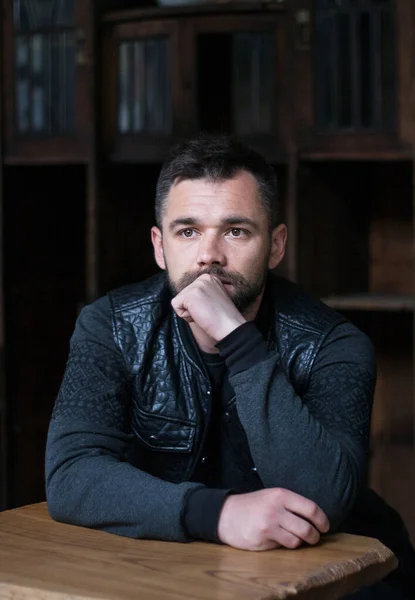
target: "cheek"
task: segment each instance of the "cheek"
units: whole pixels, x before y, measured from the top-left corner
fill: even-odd
[[[185,248],[179,244],[177,246],[174,244],[166,244],[164,250],[164,258],[168,269],[171,276],[173,277],[176,275],[181,276],[183,272],[187,270],[191,261],[191,256],[192,254],[189,248]]]
[[[260,265],[267,263],[269,252],[269,246],[262,243],[254,243],[250,244],[247,244],[243,247],[236,248],[233,254],[235,263],[237,263],[242,266],[244,265],[248,268],[257,270]]]

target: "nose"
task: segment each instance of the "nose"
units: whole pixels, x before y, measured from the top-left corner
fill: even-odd
[[[214,265],[225,266],[226,262],[226,258],[221,245],[221,241],[214,235],[205,235],[200,240],[197,259],[198,267],[204,267]]]

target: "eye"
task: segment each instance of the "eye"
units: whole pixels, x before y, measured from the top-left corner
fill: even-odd
[[[234,238],[240,238],[247,237],[248,234],[249,236],[249,232],[246,230],[239,228],[231,228],[228,233]]]
[[[195,232],[194,229],[188,228],[186,229],[184,229],[178,232],[178,235],[185,238],[191,238]]]

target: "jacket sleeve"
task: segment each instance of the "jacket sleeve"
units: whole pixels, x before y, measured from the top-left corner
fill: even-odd
[[[371,413],[376,376],[373,347],[368,338],[349,322],[337,325],[327,336],[312,364],[308,386],[301,397],[296,393],[288,374],[284,371],[279,353],[264,351],[265,343],[252,322],[242,326],[247,340],[247,353],[240,347],[234,353],[226,351],[226,346],[233,347],[225,340],[218,346],[229,367],[231,383],[235,391],[238,415],[245,431],[255,466],[265,487],[279,487],[289,489],[315,501],[326,513],[333,529],[343,520],[352,506],[366,475]]]
[[[188,541],[181,519],[187,495],[201,485],[193,482],[176,484],[159,479],[137,469],[125,460],[132,438],[128,428],[129,405],[128,380],[122,356],[112,342],[109,308],[102,299],[82,310],[72,337],[68,362],[49,426],[45,460],[46,494],[50,515],[57,521],[94,528],[130,537],[159,539],[177,541]]]

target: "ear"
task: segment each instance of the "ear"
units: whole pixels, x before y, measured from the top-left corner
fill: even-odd
[[[286,225],[282,224],[273,230],[272,234],[271,245],[271,250],[268,265],[270,269],[275,269],[282,260],[285,254],[286,243],[287,239],[287,229]]]
[[[154,249],[154,253],[156,262],[159,267],[164,270],[166,269],[162,240],[162,233],[158,227],[154,226],[151,230],[151,237]]]

